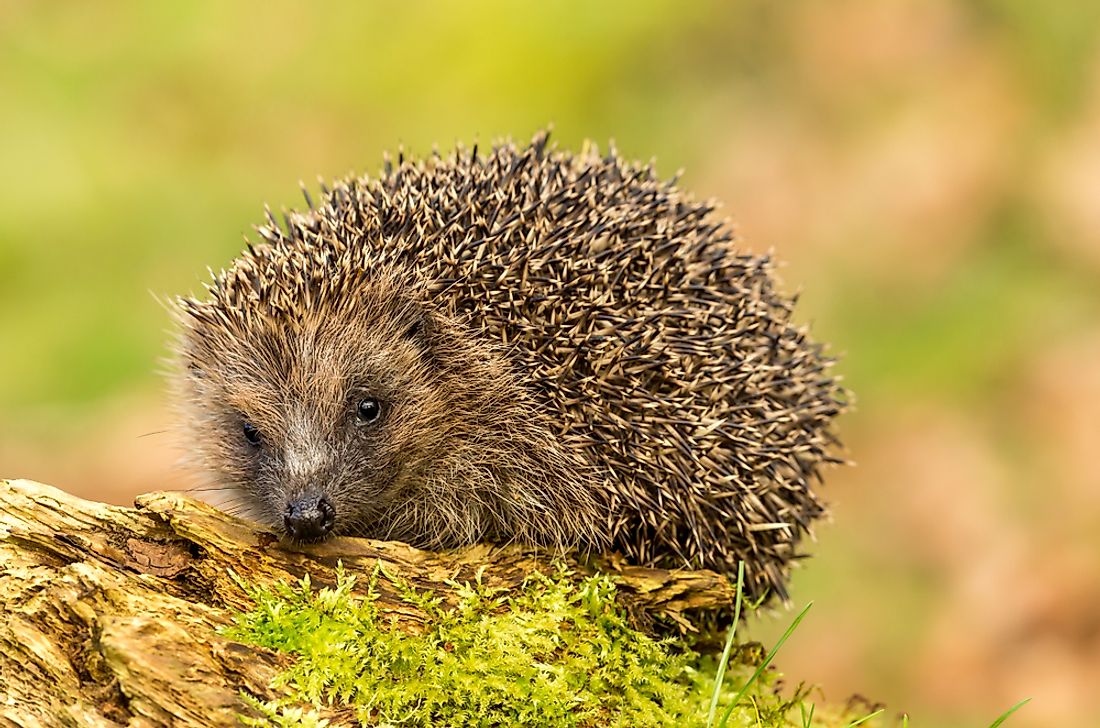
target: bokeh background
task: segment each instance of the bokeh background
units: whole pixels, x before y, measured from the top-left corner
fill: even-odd
[[[511,134],[521,141],[550,121],[561,146],[614,139],[624,155],[649,159],[699,195],[721,199],[749,249],[776,251],[788,289],[802,291],[799,318],[833,346],[859,407],[840,423],[855,467],[833,471],[826,487],[836,517],[819,530],[813,558],[795,579],[795,601],[817,604],[778,660],[792,679],[816,683],[831,701],[859,693],[912,716],[914,726],[982,726],[1021,697],[1034,698],[1009,726],[1096,726],[1100,681],[1100,161],[1100,4],[1092,0],[810,0],[721,2],[521,3],[73,2],[0,2],[0,475],[35,478],[89,497],[125,504],[140,491],[185,486],[167,430],[173,420],[155,370],[166,349],[168,317],[154,296],[188,292],[235,255],[263,207],[298,204],[298,181],[378,169],[383,151],[402,144],[412,153]],[[792,616],[782,613],[753,621],[753,635],[772,640]]]

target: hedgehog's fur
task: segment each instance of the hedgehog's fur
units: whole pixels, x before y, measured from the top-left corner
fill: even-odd
[[[427,547],[446,547],[483,539],[616,549],[638,564],[705,567],[731,573],[744,558],[751,592],[783,594],[800,538],[825,511],[813,488],[822,463],[837,462],[830,420],[843,408],[844,393],[829,372],[830,361],[790,319],[793,301],[776,290],[768,258],[735,251],[730,227],[715,214],[713,203],[695,201],[646,167],[588,147],[577,156],[551,149],[541,134],[525,149],[504,142],[482,157],[475,148],[419,161],[387,161],[380,177],[338,181],[304,212],[288,212],[281,227],[270,214],[254,244],[208,287],[210,298],[178,300],[181,335],[178,396],[190,434],[190,455],[214,488],[227,488],[257,517],[277,525],[286,500],[308,487],[320,487],[336,505],[336,532],[400,539]],[[366,391],[383,401],[386,414],[377,428],[355,426],[349,404]],[[263,446],[253,449],[240,435],[244,419],[263,431]]]

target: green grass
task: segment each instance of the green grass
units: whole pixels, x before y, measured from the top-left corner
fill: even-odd
[[[763,661],[757,666],[755,670],[729,703],[718,724],[718,728],[725,728],[728,724],[734,710],[742,704],[749,691],[771,663],[779,649],[783,645],[806,615],[812,605],[812,601],[801,611]],[[731,631],[736,628],[736,624],[731,627]],[[716,692],[721,686],[720,684],[716,686]]]
[[[1017,703],[1006,711],[993,722],[990,726],[990,728],[997,728],[1003,724],[1008,718],[1010,716],[1030,701],[1030,697]]]
[[[712,693],[712,697],[708,714],[707,723],[708,727],[713,724],[716,714],[719,701],[721,697],[721,688],[729,660],[741,614],[744,580],[744,561],[738,563],[738,572],[736,584],[736,598],[734,620],[728,632],[722,655],[719,661],[715,681],[715,688]]]

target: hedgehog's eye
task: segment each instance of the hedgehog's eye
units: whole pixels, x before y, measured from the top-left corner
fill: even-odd
[[[357,405],[357,416],[359,420],[365,423],[373,423],[378,419],[381,413],[381,407],[379,402],[373,398],[367,398],[360,401]]]
[[[242,425],[242,431],[245,438],[251,446],[259,446],[262,440],[260,432],[252,423],[245,421]]]

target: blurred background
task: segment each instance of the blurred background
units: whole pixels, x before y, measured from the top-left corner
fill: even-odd
[[[560,146],[613,139],[626,157],[650,158],[699,196],[720,198],[748,249],[776,252],[788,290],[803,292],[798,317],[831,344],[859,407],[840,424],[855,467],[830,472],[826,492],[835,510],[795,583],[795,603],[817,603],[777,661],[792,680],[816,683],[831,701],[857,693],[911,714],[914,726],[982,726],[1023,696],[1034,699],[1009,726],[1095,726],[1100,675],[1100,176],[1100,4],[1092,0],[812,0],[720,2],[524,3],[58,2],[0,2],[0,476],[37,478],[90,498],[127,504],[137,492],[185,486],[167,430],[173,419],[155,368],[166,351],[168,317],[154,296],[189,292],[238,253],[263,207],[299,204],[298,181],[378,170],[382,152],[401,144],[415,154],[509,134],[522,141],[551,121]],[[752,636],[773,640],[793,615],[784,612],[754,621]]]

